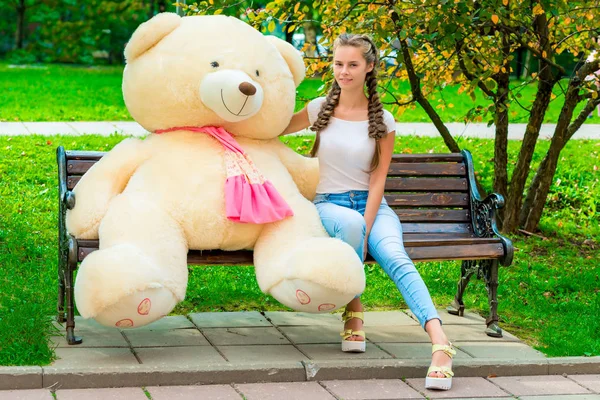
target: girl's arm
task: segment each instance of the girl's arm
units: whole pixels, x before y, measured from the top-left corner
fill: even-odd
[[[305,106],[302,110],[294,114],[288,126],[279,136],[281,136],[296,132],[309,127],[310,125],[307,108]]]
[[[382,200],[388,171],[393,153],[395,138],[395,131],[392,131],[380,140],[380,158],[378,166],[370,175],[369,192],[366,208],[364,216],[366,224],[366,232],[363,259],[366,257],[367,249],[367,240],[374,222]]]

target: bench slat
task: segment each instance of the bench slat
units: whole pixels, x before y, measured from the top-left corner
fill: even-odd
[[[453,162],[462,163],[464,160],[462,153],[442,153],[440,154],[394,154],[392,157],[392,163],[416,163],[439,162]]]
[[[472,233],[471,224],[463,223],[412,223],[403,223],[402,228],[404,233]]]
[[[459,193],[438,193],[416,194],[398,194],[386,193],[385,196],[386,200],[391,207],[395,207],[399,206],[404,207],[461,207],[466,208],[469,204],[468,195]]]
[[[389,165],[388,176],[462,176],[462,177],[466,176],[466,169],[464,164],[460,163],[394,163]]]
[[[95,160],[67,160],[67,175],[82,175],[86,173],[97,161]]]
[[[410,258],[414,261],[458,260],[493,259],[497,259],[503,257],[504,251],[502,244],[496,244],[466,245],[458,245],[431,247],[407,247],[406,250]]]
[[[66,151],[66,157],[67,161],[72,160],[92,160],[97,161],[103,157],[107,152],[93,151]]]
[[[387,191],[399,191],[422,192],[438,192],[443,191],[466,192],[468,189],[467,180],[463,178],[389,178],[386,180],[385,189]]]
[[[412,209],[394,209],[402,223],[409,222],[467,222],[471,220],[469,211],[465,209],[461,210]]]

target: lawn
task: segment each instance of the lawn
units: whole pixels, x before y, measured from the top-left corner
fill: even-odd
[[[95,66],[91,67],[58,65],[20,66],[14,67],[0,63],[0,121],[111,121],[132,120],[123,102],[121,90],[122,67]],[[458,94],[458,86],[447,86],[430,101],[436,106],[439,100],[444,99],[448,106],[438,110],[443,121],[448,122],[462,122],[469,109],[486,103],[478,89],[476,102],[465,94]],[[306,101],[316,97],[322,82],[317,79],[306,79],[298,89],[297,109],[301,108]],[[429,122],[429,119],[419,105],[395,116],[399,122]],[[556,97],[551,104],[545,116],[545,123],[556,122],[562,105],[562,96],[558,87],[554,90]],[[528,112],[513,103],[511,107],[510,123],[526,123]],[[527,86],[521,92],[520,103],[529,108],[535,94],[535,86]],[[403,93],[409,93],[409,84],[403,81],[399,90]],[[585,123],[600,123],[600,119],[595,112],[593,118],[589,118]],[[512,84],[518,85],[519,81]]]
[[[600,355],[600,324],[599,267],[597,261],[600,257],[600,172],[600,141],[571,141],[564,150],[542,222],[540,235],[547,238],[512,236],[517,250],[513,266],[500,270],[499,307],[502,326],[550,356]],[[55,354],[48,344],[49,334],[52,330],[51,319],[55,312],[57,264],[56,236],[57,202],[55,150],[58,145],[81,150],[108,150],[124,138],[91,136],[76,137],[0,136],[0,280],[0,365],[43,365],[51,362]],[[264,310],[286,310],[282,305],[258,290],[252,267],[193,267],[190,274],[187,298],[175,309],[174,314],[207,311]],[[453,262],[417,263],[437,306],[444,307],[452,300],[459,275],[458,263]],[[367,270],[368,285],[363,300],[368,310],[398,309],[405,306],[396,289],[378,266],[369,266]],[[461,146],[472,151],[477,171],[485,187],[490,188],[493,150],[491,140],[459,139]],[[437,138],[402,137],[397,139],[396,152],[446,152],[443,142]],[[482,282],[473,281],[467,291],[465,299],[468,308],[485,315],[487,311],[487,295]],[[286,144],[300,152],[307,152],[312,138],[285,137]],[[509,145],[510,165],[514,165],[519,143],[510,141]],[[539,162],[549,143],[542,142],[534,161]]]

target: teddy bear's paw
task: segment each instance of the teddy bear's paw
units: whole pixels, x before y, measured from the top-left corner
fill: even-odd
[[[142,291],[137,292],[125,297],[115,304],[109,307],[94,317],[96,321],[105,326],[121,328],[135,328],[143,326],[155,321],[170,313],[177,303],[177,300],[170,290],[166,289],[159,284],[154,285],[155,286]]]
[[[356,294],[341,293],[313,282],[300,279],[295,279],[291,280],[285,279],[271,289],[270,294],[281,303],[297,311],[316,313],[330,312],[335,310],[344,306],[352,300]]]
[[[363,264],[352,247],[340,240],[329,238],[312,238],[297,244],[289,259],[285,276],[277,283],[269,289],[269,293],[282,303],[296,310],[315,313],[332,311],[344,306],[363,291],[365,286],[365,277]]]

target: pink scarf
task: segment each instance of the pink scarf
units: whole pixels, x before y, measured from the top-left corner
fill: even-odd
[[[277,191],[270,181],[265,178],[256,167],[250,157],[243,150],[231,134],[221,127],[205,126],[203,127],[180,127],[158,130],[154,133],[158,134],[180,130],[205,133],[220,141],[225,150],[225,162],[227,173],[227,178],[225,184],[225,195],[226,215],[228,219],[235,222],[261,224],[275,222],[293,215],[293,211]]]

